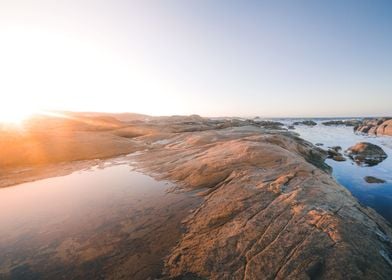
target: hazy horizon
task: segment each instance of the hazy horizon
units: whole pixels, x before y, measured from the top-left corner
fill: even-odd
[[[199,114],[196,112],[185,114],[148,114],[141,112],[134,112],[120,111],[116,112],[110,111],[83,111],[61,110],[49,110],[47,111],[41,111],[42,114],[49,113],[46,115],[51,116],[50,112],[56,113],[60,113],[60,115],[56,115],[61,117],[61,113],[65,113],[98,114],[104,114],[102,115],[110,114],[108,115],[115,114],[135,114],[151,116],[156,117],[179,116],[184,116],[197,115],[202,117],[211,118],[254,118],[258,117],[262,119],[345,119],[368,118],[375,118],[390,117],[392,116],[387,114],[381,115],[363,115],[329,116],[316,115],[312,116],[300,116],[302,115],[294,116],[276,116],[278,117],[270,116],[266,116],[261,114],[251,115],[221,115],[217,116],[211,115]],[[41,113],[37,111],[37,116]]]
[[[198,114],[203,116],[314,117],[384,116],[392,113],[392,72],[392,1],[248,1],[244,2],[224,1],[56,1],[3,1],[0,5],[0,74],[3,81],[0,86],[3,97],[0,116],[46,109],[51,110],[115,112],[134,112],[152,115],[181,115]]]

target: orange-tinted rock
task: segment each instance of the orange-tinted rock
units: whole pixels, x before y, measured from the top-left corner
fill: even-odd
[[[380,119],[376,119],[364,120],[361,125],[354,127],[354,131],[362,133],[377,135],[387,135],[392,136],[392,119],[388,118],[382,118]]]
[[[42,122],[42,129],[33,129],[29,133],[31,148],[38,148],[47,163],[113,156],[117,154],[139,151],[134,157],[140,169],[159,178],[171,180],[177,183],[182,191],[198,191],[205,201],[191,213],[187,213],[183,224],[185,229],[184,233],[166,258],[163,278],[174,279],[359,279],[389,279],[392,274],[392,229],[373,209],[362,207],[348,190],[337,184],[328,172],[328,166],[323,163],[328,153],[288,132],[265,129],[251,121],[234,119],[216,120],[205,119],[197,116],[160,118],[140,116],[137,122],[118,122],[109,118],[94,118],[94,124],[90,123],[91,118],[75,123],[64,122],[55,129]],[[28,150],[29,145],[22,145],[24,136],[12,135],[12,137],[2,135],[14,152]],[[0,154],[11,156],[13,169],[19,166],[27,159],[3,149]],[[21,173],[10,173],[10,180],[20,180]],[[41,162],[30,156],[30,164]],[[5,166],[5,162],[0,161],[0,166]]]
[[[382,148],[374,144],[365,142],[360,142],[346,150],[346,154],[354,161],[359,165],[366,165],[371,166],[376,165],[381,162],[385,160],[387,157],[387,155]]]
[[[209,279],[345,279],[349,278],[366,279],[388,279],[392,273],[390,262],[392,231],[385,221],[371,209],[362,207],[348,191],[336,183],[329,174],[316,166],[322,166],[326,154],[308,143],[288,134],[277,134],[263,133],[250,129],[239,128],[221,131],[208,131],[178,135],[163,147],[147,151],[137,156],[142,168],[164,178],[175,181],[185,189],[198,189],[203,192],[204,203],[184,221],[186,232],[166,260],[164,279]]]

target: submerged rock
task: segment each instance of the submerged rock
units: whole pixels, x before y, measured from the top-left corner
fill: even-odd
[[[369,166],[373,166],[378,164],[383,161],[387,158],[387,155],[382,148],[374,144],[366,142],[360,142],[346,150],[346,154],[354,161],[359,165]]]
[[[386,182],[385,180],[381,179],[371,176],[368,176],[364,177],[364,180],[368,183],[372,184],[376,183],[377,184],[381,184]]]

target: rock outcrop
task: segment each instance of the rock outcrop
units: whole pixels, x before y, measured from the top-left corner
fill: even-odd
[[[357,126],[361,124],[361,121],[357,120],[332,120],[334,121],[330,121],[322,122],[323,125],[328,126]]]
[[[392,231],[388,224],[373,210],[362,207],[349,192],[333,180],[324,163],[327,153],[288,133],[263,133],[251,127],[183,134],[136,156],[141,168],[162,178],[175,181],[185,190],[200,190],[205,202],[184,221],[185,233],[166,260],[163,279],[376,279],[389,279],[392,272],[391,251]]]
[[[262,127],[269,129],[282,129],[283,123],[274,121],[268,121],[258,120],[260,121],[255,121],[256,124]]]
[[[385,135],[392,136],[392,118],[379,118],[375,119],[367,119],[363,121],[360,125],[354,127],[354,131],[359,133],[363,133],[373,135]]]
[[[96,158],[137,151],[132,157],[139,169],[158,178],[170,180],[177,183],[179,191],[197,193],[203,198],[202,204],[189,213],[183,222],[184,233],[165,259],[162,279],[373,279],[389,279],[392,274],[392,230],[389,224],[373,210],[360,205],[350,192],[337,183],[330,175],[330,167],[323,163],[329,153],[301,139],[291,132],[264,127],[252,120],[230,119],[207,119],[194,116],[181,118],[177,116],[166,118],[149,117],[127,123],[117,122],[110,119],[99,119],[99,127],[84,120],[72,124],[62,123],[55,130],[41,122],[42,130],[31,130],[25,137],[32,139],[31,148],[38,148],[45,162],[53,164],[69,160]],[[15,139],[22,142],[18,135],[2,136],[14,144],[13,151],[19,151],[31,146],[16,145]],[[25,171],[9,172],[10,180],[21,180]],[[23,159],[14,158],[8,168],[18,168]],[[66,158],[58,155],[74,155],[79,157]],[[31,156],[31,163],[42,163]]]
[[[317,124],[317,123],[311,120],[306,120],[302,121],[297,121],[292,124],[295,125],[301,125],[312,126],[316,126]]]
[[[360,142],[346,150],[346,154],[355,162],[359,165],[372,166],[376,165],[383,161],[387,158],[387,155],[382,148],[374,144],[366,142]]]

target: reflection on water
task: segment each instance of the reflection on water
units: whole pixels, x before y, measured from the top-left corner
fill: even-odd
[[[331,126],[330,128],[319,123],[316,127],[297,126],[295,131],[301,135],[301,137],[315,144],[320,143],[325,144],[322,148],[326,149],[333,146],[341,146],[343,151],[359,142],[369,142],[378,145],[386,152],[388,156],[385,160],[378,164],[373,166],[359,166],[349,159],[344,162],[338,162],[328,159],[326,163],[333,167],[333,174],[338,181],[340,183],[351,191],[354,196],[363,204],[372,207],[382,215],[389,221],[392,222],[392,137],[387,136],[379,137],[353,134],[353,127]],[[385,180],[386,182],[382,184],[372,184],[365,181],[365,176],[371,176]]]
[[[150,177],[134,171],[127,164],[108,166],[103,169],[97,167],[90,170],[80,171],[66,176],[47,179],[2,189],[0,189],[0,278],[23,279],[69,279],[73,278],[86,279],[142,279],[158,276],[162,266],[162,259],[180,236],[181,221],[193,207],[199,203],[199,198],[185,194],[166,193],[169,183],[155,181]]]

